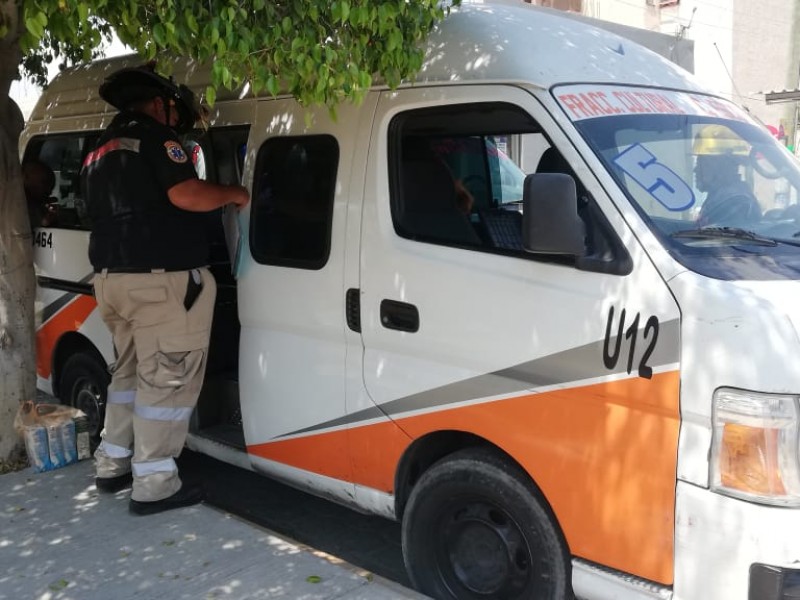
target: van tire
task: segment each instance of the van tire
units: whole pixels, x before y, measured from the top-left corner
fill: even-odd
[[[414,587],[423,593],[437,599],[560,600],[571,598],[571,562],[561,531],[532,481],[518,466],[491,450],[470,448],[456,452],[439,461],[423,474],[413,489],[402,521],[402,546],[404,561]]]
[[[64,404],[80,409],[86,414],[89,423],[90,441],[92,453],[100,441],[100,434],[104,425],[105,411],[107,396],[107,389],[110,382],[110,375],[105,365],[101,363],[100,359],[86,352],[71,355],[63,365],[59,388],[59,400]]]

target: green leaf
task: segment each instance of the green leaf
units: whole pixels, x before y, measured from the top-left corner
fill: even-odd
[[[80,21],[84,23],[88,21],[88,17],[89,11],[88,6],[84,3],[79,3],[77,8]]]
[[[158,45],[163,47],[166,41],[165,39],[166,35],[164,26],[160,23],[156,23],[153,29],[153,37],[155,41]]]
[[[311,575],[306,578],[306,581],[309,583],[316,584],[321,583],[322,579],[320,576],[315,575]]]
[[[208,105],[213,107],[215,103],[216,99],[216,89],[212,86],[207,86],[205,94],[205,101]]]
[[[57,592],[65,588],[69,585],[68,581],[62,578],[57,581],[50,584],[48,588],[52,591]]]
[[[184,15],[186,22],[188,28],[191,32],[196,34],[199,33],[199,29],[197,21],[194,15],[190,9],[185,9]]]
[[[42,38],[44,34],[44,27],[41,23],[38,18],[34,17],[28,17],[25,21],[27,31],[38,39]]]

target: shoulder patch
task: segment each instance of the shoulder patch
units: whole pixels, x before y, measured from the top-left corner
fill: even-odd
[[[173,162],[180,163],[185,163],[188,159],[186,154],[184,150],[180,144],[171,140],[164,143],[165,148],[168,156]]]

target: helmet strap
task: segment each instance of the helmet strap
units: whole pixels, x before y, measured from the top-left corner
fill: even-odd
[[[164,107],[165,121],[166,119],[165,126],[172,128],[171,123],[171,112],[172,108],[170,104],[170,98],[166,96],[161,96],[162,102]]]

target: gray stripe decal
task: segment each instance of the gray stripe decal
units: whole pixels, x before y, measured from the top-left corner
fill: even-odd
[[[42,324],[46,323],[49,320],[59,311],[70,302],[79,294],[68,292],[51,303],[42,310]],[[95,273],[91,273],[79,281],[79,283],[87,283],[93,279]]]
[[[627,354],[621,351],[617,364],[613,370],[606,369],[603,363],[604,342],[602,340],[546,356],[505,369],[459,381],[398,399],[322,423],[285,434],[275,439],[366,421],[384,416],[392,417],[403,413],[464,402],[482,398],[523,392],[537,388],[627,373]],[[658,342],[648,360],[649,365],[656,367],[677,363],[679,359],[680,324],[678,318],[660,324]],[[634,356],[632,373],[635,373],[640,360],[648,345],[644,339],[642,326]],[[617,336],[612,336],[609,342],[610,349],[615,348]]]
[[[387,416],[381,408],[375,406],[359,411],[316,425],[294,431],[277,437],[277,439],[298,434],[347,425],[356,422],[365,421],[374,419],[383,418]]]

